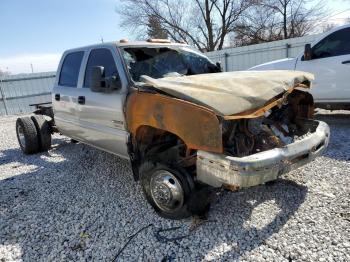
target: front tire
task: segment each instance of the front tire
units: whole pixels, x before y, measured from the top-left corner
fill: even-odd
[[[194,183],[192,177],[184,170],[180,168],[170,167],[160,163],[153,163],[149,161],[145,161],[139,168],[141,185],[142,185],[143,191],[147,200],[159,215],[165,218],[172,219],[183,219],[192,216],[187,207],[188,200],[194,189]]]
[[[27,117],[22,117],[24,118],[18,118],[16,122],[16,132],[18,141],[22,151],[26,154],[34,154],[38,152],[39,152],[40,146],[39,144],[37,131],[34,123],[31,118]]]

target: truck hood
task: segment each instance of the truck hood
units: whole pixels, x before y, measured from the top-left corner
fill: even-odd
[[[310,81],[314,79],[313,75],[309,73],[298,71],[274,70],[272,71],[245,71],[205,74],[186,76],[167,77],[156,79],[146,76],[141,76],[141,81],[159,90],[175,97],[181,99],[201,105],[211,109],[219,115],[224,116],[240,113],[245,111],[262,107],[270,100],[279,95],[284,93],[289,89],[297,86],[302,83],[310,87]]]

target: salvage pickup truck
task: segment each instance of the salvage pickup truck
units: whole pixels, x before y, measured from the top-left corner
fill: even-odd
[[[313,98],[308,91],[314,76],[308,73],[296,71],[222,72],[219,64],[214,64],[204,55],[185,44],[175,43],[159,39],[151,39],[147,41],[131,42],[124,40],[68,50],[62,55],[52,93],[52,105],[38,104],[34,116],[17,118],[16,128],[19,144],[24,153],[30,154],[51,149],[51,133],[58,132],[75,140],[130,160],[134,178],[140,181],[146,198],[160,216],[177,220],[191,215],[190,206],[195,195],[203,188],[225,188],[233,190],[259,185],[276,179],[280,175],[309,162],[322,153],[328,145],[330,132],[327,124],[313,119]]]

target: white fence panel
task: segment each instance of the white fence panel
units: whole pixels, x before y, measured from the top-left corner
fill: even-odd
[[[303,51],[304,47],[306,43],[311,43],[317,39],[321,35],[312,35],[308,36],[277,41],[259,44],[241,47],[232,48],[216,51],[205,53],[211,60],[215,62],[220,61],[222,65],[224,71],[233,71],[244,70],[248,69],[253,66],[267,62],[279,59],[290,57],[294,57]]]
[[[53,87],[56,72],[49,72],[47,73],[24,74],[22,75],[13,75],[7,76],[0,80],[0,115],[11,115],[16,114],[27,113],[33,111],[33,107],[28,106],[31,104],[38,103],[51,102],[51,91]]]

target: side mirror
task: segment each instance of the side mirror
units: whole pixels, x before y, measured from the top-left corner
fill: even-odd
[[[100,66],[94,66],[96,67],[92,67],[89,82],[89,84],[91,91],[96,92],[103,92],[101,91],[105,88],[104,75],[104,67]]]
[[[103,66],[94,66],[96,67],[92,67],[89,84],[91,91],[96,92],[109,92],[121,88],[121,84],[120,80],[118,76],[105,77],[105,70]]]
[[[304,54],[304,60],[306,60],[307,61],[312,59],[312,53],[311,44],[307,44],[305,45]]]

